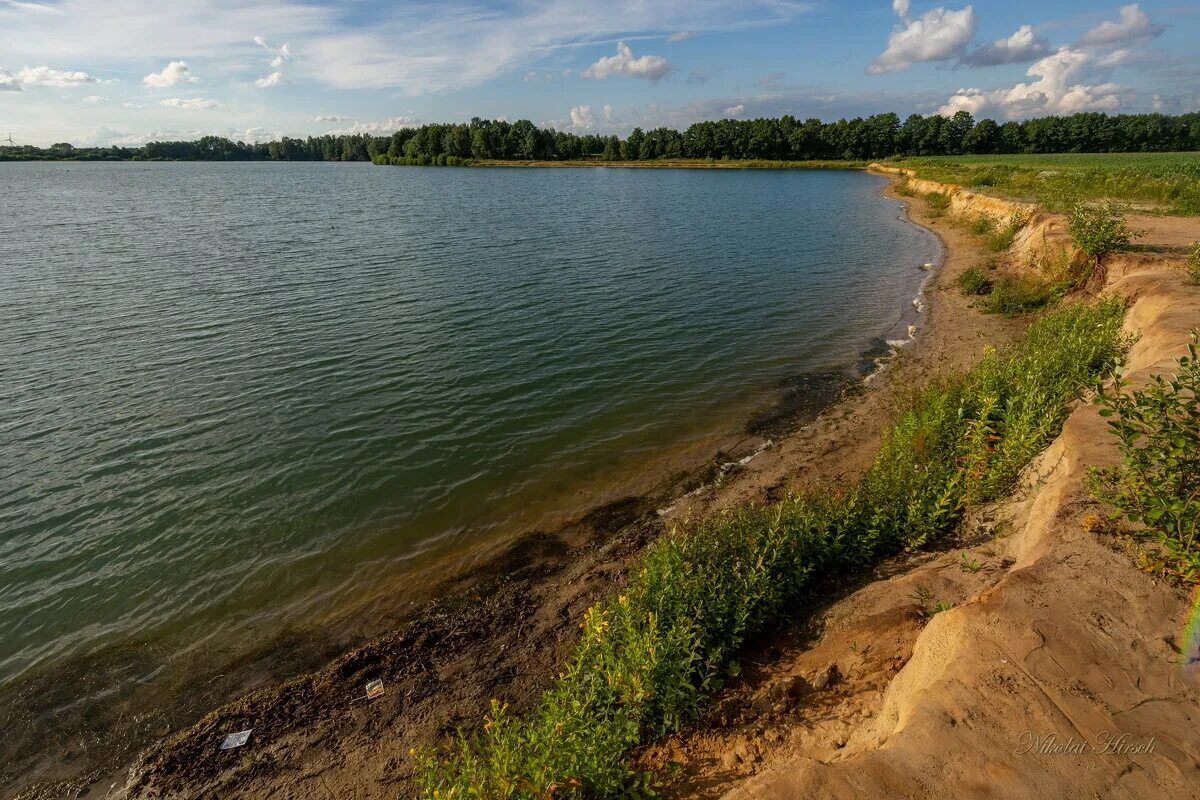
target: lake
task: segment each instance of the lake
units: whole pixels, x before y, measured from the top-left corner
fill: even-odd
[[[384,168],[361,164],[195,163],[17,163],[0,166],[6,204],[0,221],[0,680],[6,682],[131,640],[155,641],[163,660],[190,648],[236,653],[272,631],[329,613],[444,555],[502,536],[570,519],[634,486],[638,475],[686,459],[703,460],[795,375],[854,368],[883,339],[902,338],[923,273],[917,267],[940,254],[936,239],[900,218],[900,204],[880,196],[883,178],[850,171]]]

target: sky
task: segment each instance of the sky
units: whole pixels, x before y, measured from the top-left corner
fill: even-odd
[[[1085,111],[1177,113],[1200,110],[1200,2],[1173,0],[1127,4],[1073,0],[923,3],[916,0],[449,0],[416,2],[365,0],[171,0],[0,0],[0,137],[22,144],[133,145],[156,139],[191,139],[210,133],[247,141],[338,132],[388,133],[404,125],[486,118],[522,119],[574,133],[628,133],[634,126],[683,128],[697,120],[789,115],[829,120],[884,112],[932,114],[963,110],[1000,120]]]

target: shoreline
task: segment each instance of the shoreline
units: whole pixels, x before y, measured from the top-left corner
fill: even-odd
[[[387,606],[399,629],[392,634],[348,648],[333,635],[316,644],[308,633],[285,631],[254,658],[261,661],[313,658],[327,665],[317,671],[267,684],[203,717],[196,725],[167,737],[141,756],[142,768],[180,778],[197,790],[211,777],[211,768],[228,766],[205,757],[208,739],[234,719],[256,717],[281,702],[288,705],[298,700],[310,718],[321,718],[343,703],[354,705],[339,688],[337,702],[329,703],[328,687],[351,675],[390,673],[386,684],[394,687],[397,675],[429,677],[414,661],[436,661],[448,651],[459,658],[472,654],[478,665],[488,649],[520,648],[537,657],[542,676],[512,671],[511,659],[502,659],[509,669],[485,680],[477,674],[441,682],[441,694],[451,694],[449,703],[439,703],[439,689],[422,698],[427,705],[448,705],[455,711],[442,723],[431,728],[434,735],[445,732],[446,723],[465,724],[471,717],[458,712],[473,705],[485,709],[488,695],[502,694],[527,702],[537,695],[549,674],[544,662],[556,663],[572,643],[573,622],[592,601],[620,586],[625,568],[647,542],[671,524],[722,507],[745,491],[746,473],[760,472],[762,462],[791,463],[777,453],[796,444],[805,432],[874,397],[880,407],[892,368],[920,351],[920,347],[892,348],[872,370],[862,360],[854,379],[835,382],[832,391],[814,408],[809,387],[795,390],[803,406],[788,408],[786,393],[762,430],[750,431],[756,420],[747,420],[747,434],[766,442],[745,442],[745,451],[723,452],[689,472],[670,477],[661,490],[604,504],[553,533],[532,532],[450,556],[458,571],[436,582],[435,598],[416,610],[412,603],[397,612],[390,593],[340,611],[323,626],[331,629],[365,608]],[[936,283],[954,250],[936,230],[943,265],[927,274],[919,285],[916,300],[929,293],[929,308],[916,314],[925,332],[944,292]],[[522,637],[525,615],[542,616],[557,603],[561,620],[547,621],[534,642]],[[270,725],[279,735],[294,735],[305,723],[299,711]],[[425,714],[408,715],[419,719],[408,727],[428,741],[431,727]],[[908,223],[929,228],[911,217],[906,203],[891,192],[888,184],[883,193],[902,203],[901,215]],[[821,447],[835,442],[843,436],[836,426],[816,438]],[[90,786],[108,788],[113,774],[93,775]],[[779,487],[759,483],[757,492],[768,501]],[[503,619],[517,627],[515,632],[496,629]],[[267,730],[260,724],[255,727],[265,738]],[[529,659],[515,659],[525,668]],[[823,378],[811,373],[798,378]],[[929,341],[922,333],[917,344]],[[783,435],[778,446],[771,439]]]

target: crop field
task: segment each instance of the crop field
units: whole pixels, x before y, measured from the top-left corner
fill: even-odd
[[[897,160],[895,164],[914,169],[920,178],[960,184],[968,188],[1019,199],[1035,201],[1052,211],[1065,211],[1078,200],[1111,199],[1126,202],[1139,211],[1176,215],[1200,215],[1200,153],[1055,154],[923,157]]]

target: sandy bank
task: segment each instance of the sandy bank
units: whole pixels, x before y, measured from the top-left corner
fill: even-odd
[[[1057,440],[1025,470],[1018,493],[1007,501],[974,511],[950,552],[909,555],[881,567],[875,580],[834,600],[819,618],[764,640],[746,659],[748,671],[704,723],[644,752],[645,765],[681,764],[670,794],[679,797],[773,798],[882,797],[1187,797],[1200,795],[1200,674],[1181,635],[1193,598],[1185,591],[1138,570],[1129,554],[1087,520],[1098,508],[1086,489],[1088,467],[1115,462],[1115,445],[1095,407],[1080,403]],[[1146,218],[1135,223],[1150,230],[1142,240],[1149,251],[1109,258],[1102,291],[1119,295],[1131,304],[1125,327],[1139,338],[1128,356],[1127,375],[1135,385],[1173,366],[1200,320],[1200,289],[1184,285],[1178,257],[1165,252],[1180,240],[1200,240],[1200,220]],[[1028,269],[1071,249],[1062,218],[953,187],[910,183],[911,189],[951,194],[951,212],[965,215],[1027,213],[1033,217],[1011,251],[1016,267]],[[778,702],[786,679],[800,677],[812,683],[831,673],[837,677],[797,701]],[[935,600],[953,607],[930,617],[928,605]]]

